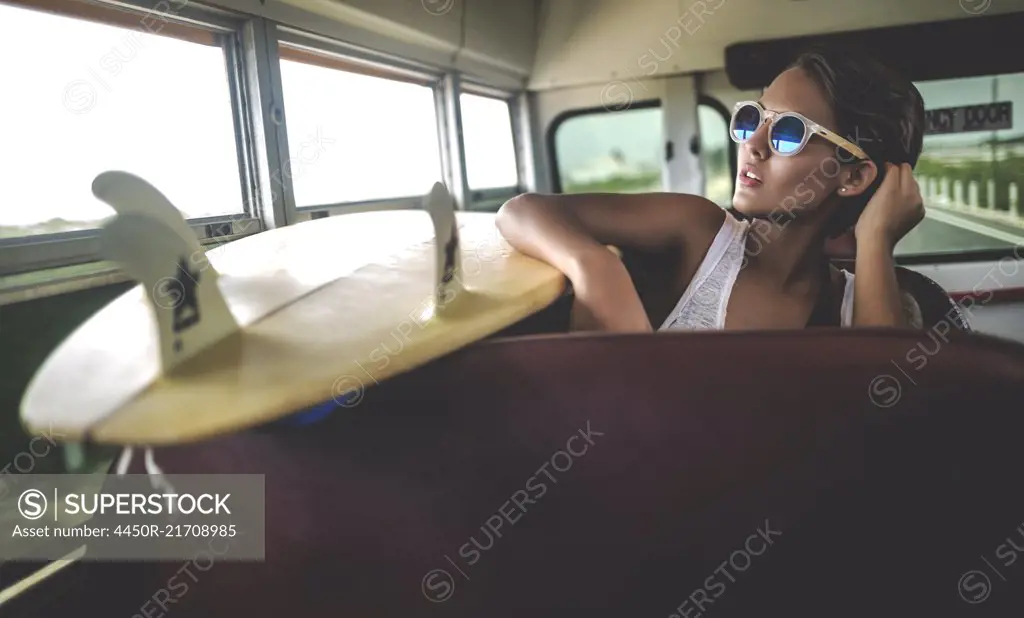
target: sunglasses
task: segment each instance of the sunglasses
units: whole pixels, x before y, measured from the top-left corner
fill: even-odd
[[[741,101],[735,106],[730,125],[730,137],[737,143],[747,142],[767,119],[771,124],[769,131],[769,144],[772,151],[780,156],[792,156],[798,154],[804,147],[812,135],[818,135],[862,160],[870,159],[861,148],[837,134],[796,112],[786,112],[780,113],[767,111],[756,101]]]

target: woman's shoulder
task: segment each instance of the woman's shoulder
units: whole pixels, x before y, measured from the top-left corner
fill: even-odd
[[[675,193],[673,194],[657,194],[664,197],[671,195],[672,206],[677,209],[681,224],[679,229],[682,236],[681,240],[688,253],[696,252],[702,254],[712,242],[723,226],[738,222],[726,208],[702,196],[691,194]]]
[[[706,232],[712,231],[716,232],[731,215],[728,209],[702,196],[691,194],[675,194],[679,197],[678,202],[680,207],[685,209],[685,216],[689,224],[688,228]]]

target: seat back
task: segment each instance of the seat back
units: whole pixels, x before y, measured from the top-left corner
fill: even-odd
[[[943,322],[947,322],[959,330],[969,333],[972,329],[968,318],[961,307],[940,285],[930,278],[916,271],[903,267],[896,268],[897,279],[901,289],[909,293],[917,302],[922,314],[925,328],[933,327]]]
[[[986,595],[984,559],[999,567],[1008,584],[988,574],[993,593],[983,606],[988,615],[1022,615],[1024,567],[1005,568],[1007,553],[996,548],[1020,526],[1024,493],[1016,490],[1024,460],[1019,444],[1024,418],[1008,401],[1024,401],[1024,346],[979,335],[952,337],[938,349],[919,331],[829,329],[746,334],[717,332],[646,335],[559,335],[479,343],[367,390],[359,406],[331,416],[318,425],[241,433],[200,443],[155,449],[154,461],[168,474],[266,474],[266,562],[196,561],[186,576],[183,563],[83,564],[70,567],[64,585],[42,585],[34,597],[50,604],[45,615],[155,616],[170,602],[174,617],[417,616],[445,618],[547,616],[866,616],[971,615]],[[142,456],[134,457],[134,473],[143,471]]]
[[[897,281],[901,291],[913,298],[919,310],[923,329],[941,329],[940,323],[959,331],[968,332],[972,330],[968,319],[963,309],[941,286],[929,277],[911,269],[901,266],[895,266]],[[844,269],[855,274],[855,260],[846,259],[832,261],[837,268]]]

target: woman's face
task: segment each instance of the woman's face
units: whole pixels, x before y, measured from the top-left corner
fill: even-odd
[[[836,147],[822,137],[814,134],[798,154],[790,156],[778,155],[769,149],[769,123],[764,123],[748,141],[738,145],[738,176],[732,205],[739,211],[750,216],[761,217],[773,214],[802,216],[818,210],[818,206],[840,186],[840,162]],[[767,112],[797,112],[833,131],[837,129],[833,114],[817,85],[801,69],[793,68],[781,73],[764,92],[759,102]],[[748,173],[755,175],[756,180],[749,179]]]

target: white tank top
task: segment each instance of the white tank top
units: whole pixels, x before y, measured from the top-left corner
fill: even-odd
[[[744,261],[745,245],[750,226],[749,222],[739,220],[727,213],[725,219],[700,266],[680,299],[658,331],[681,329],[688,330],[724,329],[727,307],[731,292]],[[845,286],[841,309],[841,326],[846,327],[852,326],[854,280],[854,274],[844,270]]]

